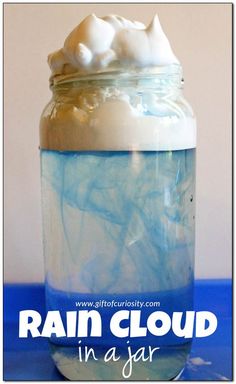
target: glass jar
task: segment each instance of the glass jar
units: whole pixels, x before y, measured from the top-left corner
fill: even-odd
[[[50,339],[51,352],[56,365],[63,375],[72,380],[169,380],[177,376],[183,368],[191,345],[191,340],[175,335],[171,328],[166,334],[164,330],[173,313],[192,310],[194,267],[195,146],[196,142],[196,132],[195,119],[191,108],[182,95],[182,70],[179,65],[126,73],[103,73],[80,77],[73,75],[55,82],[51,86],[53,97],[42,114],[40,128],[44,252],[46,272],[46,296],[47,310],[60,312],[66,335],[53,334]]]

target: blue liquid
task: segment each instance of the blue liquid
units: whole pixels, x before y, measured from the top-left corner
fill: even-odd
[[[170,314],[174,311],[184,312],[192,309],[192,293],[194,246],[194,194],[195,150],[159,152],[64,152],[42,151],[42,183],[44,234],[44,247],[47,275],[47,299],[48,309],[62,311],[88,309],[75,307],[75,302],[84,301],[115,300],[119,302],[139,300],[143,302],[160,301],[160,308],[142,308],[142,325],[144,325],[149,314],[156,310],[162,310]],[[51,338],[53,357],[60,371],[66,376],[73,379],[102,380],[122,380],[122,365],[127,359],[127,346],[131,344],[134,352],[140,347],[159,346],[160,349],[153,362],[136,362],[129,378],[133,380],[160,379],[172,379],[183,367],[191,342],[181,339],[170,333],[158,339],[149,333],[146,338],[126,339],[115,338],[109,331],[109,321],[116,308],[97,308],[103,320],[103,338],[88,337],[81,340],[83,345],[92,346],[100,357],[98,362],[92,359],[85,363],[78,361],[78,338]],[[113,345],[120,351],[121,359],[116,362],[103,363],[101,356]],[[141,309],[131,305],[120,309],[136,310]]]

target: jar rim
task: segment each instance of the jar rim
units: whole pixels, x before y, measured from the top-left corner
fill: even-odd
[[[65,75],[55,75],[49,78],[50,88],[54,88],[54,86],[59,85],[71,83],[79,81],[100,80],[113,80],[115,75],[116,80],[137,79],[144,79],[156,77],[170,77],[177,76],[180,82],[183,81],[183,72],[181,64],[173,64],[169,65],[146,67],[141,67],[117,68],[111,67],[95,72],[91,73],[85,72],[75,72],[71,74]]]

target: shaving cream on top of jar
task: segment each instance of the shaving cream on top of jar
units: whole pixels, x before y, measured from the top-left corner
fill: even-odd
[[[116,15],[110,15],[100,18],[93,14],[86,17],[69,35],[65,40],[63,48],[49,55],[48,60],[53,76],[66,75],[77,72],[88,73],[98,72],[107,67],[123,68],[132,67],[164,66],[179,63],[171,48],[170,44],[162,29],[157,15],[156,14],[148,27],[141,23],[136,21],[131,21]]]
[[[185,116],[181,108],[175,106],[170,96],[167,100],[163,100],[160,91],[161,87],[169,88],[174,100],[181,82],[182,74],[182,68],[172,49],[156,14],[148,27],[137,21],[131,21],[116,15],[110,15],[100,18],[93,14],[86,17],[69,35],[65,40],[63,48],[48,55],[48,62],[51,69],[50,82],[52,86],[62,85],[62,92],[66,92],[66,102],[58,108],[54,108],[41,120],[41,144],[46,148],[57,150],[100,150],[105,149],[114,150],[178,150],[196,147],[196,122],[189,105],[181,99],[189,113]],[[99,78],[109,81],[98,87],[94,85],[91,92],[91,81],[95,81]],[[71,87],[66,85],[72,81],[83,81],[78,90],[76,86]],[[142,96],[138,97],[131,90],[135,83],[136,90],[141,90]]]

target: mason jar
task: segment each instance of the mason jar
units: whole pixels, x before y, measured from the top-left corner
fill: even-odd
[[[128,72],[107,72],[84,76],[69,75],[51,83],[52,98],[42,114],[40,128],[43,228],[45,267],[46,302],[48,311],[59,311],[67,334],[60,337],[56,334],[51,335],[49,342],[53,359],[60,372],[70,380],[169,380],[175,378],[184,367],[191,344],[191,338],[177,337],[171,329],[165,334],[163,330],[165,315],[171,319],[173,312],[192,311],[194,268],[195,175],[196,125],[192,109],[182,95],[182,69],[178,64]],[[150,328],[150,317],[157,319],[160,313],[165,314]],[[114,326],[116,318],[121,319]]]

